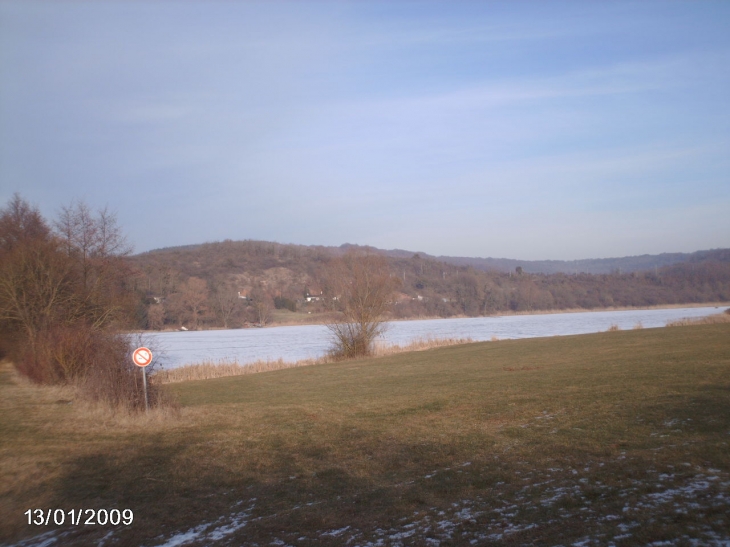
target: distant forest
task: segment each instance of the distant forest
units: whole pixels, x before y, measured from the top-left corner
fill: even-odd
[[[400,281],[391,312],[393,318],[476,316],[513,312],[646,306],[730,301],[730,250],[724,249],[692,253],[567,262],[547,261],[543,263],[511,261],[490,269],[486,259],[437,258],[406,251],[388,251],[356,246],[326,247],[291,245],[247,240],[221,242],[156,250],[130,257],[137,271],[134,283],[140,298],[138,317],[139,327],[155,329],[170,328],[234,327],[266,323],[289,316],[295,321],[311,314],[313,319],[333,310],[334,285],[329,278],[329,265],[333,258],[347,252],[371,252],[386,255],[392,275]],[[610,273],[535,273],[536,264],[548,264],[553,270],[561,264],[567,270],[583,267],[589,270],[612,265]]]
[[[430,258],[456,265],[469,266],[486,271],[501,271],[505,272],[514,271],[516,267],[521,267],[525,273],[590,273],[594,274],[621,273],[630,273],[650,270],[685,262],[696,263],[711,260],[730,261],[730,249],[715,250],[699,251],[692,253],[664,253],[656,255],[643,255],[615,258],[587,259],[568,261],[557,260],[523,261],[512,259],[439,256],[421,255]],[[412,256],[413,252],[393,250],[385,252],[391,256],[407,257]]]

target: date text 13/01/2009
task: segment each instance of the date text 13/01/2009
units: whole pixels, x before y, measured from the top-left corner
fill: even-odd
[[[60,509],[49,509],[45,511],[42,509],[29,509],[24,513],[28,518],[28,524],[32,525],[45,526],[53,524],[60,526],[66,524],[77,526],[82,525],[99,525],[103,526],[109,524],[116,526],[121,523],[128,526],[132,524],[134,517],[132,509],[121,510],[117,509],[105,510],[107,509],[72,509],[67,511]]]

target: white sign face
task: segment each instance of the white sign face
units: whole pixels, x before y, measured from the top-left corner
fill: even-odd
[[[148,348],[144,347],[140,347],[135,350],[132,357],[134,364],[140,367],[146,367],[151,363],[152,359],[152,353]]]

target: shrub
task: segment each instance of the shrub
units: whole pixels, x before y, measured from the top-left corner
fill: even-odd
[[[337,303],[341,315],[339,320],[326,325],[332,334],[333,344],[330,355],[334,358],[340,359],[371,355],[373,348],[373,341],[385,331],[384,315],[390,307],[394,291],[399,281],[390,275],[387,263],[383,257],[374,255],[351,253],[333,262],[330,292],[327,296]]]
[[[124,408],[128,410],[144,410],[145,402],[142,376],[144,372],[131,361],[132,348],[138,346],[129,337],[118,334],[100,333],[90,344],[87,360],[94,364],[87,369],[86,374],[77,381],[81,396],[88,400],[106,404],[114,408]],[[154,365],[148,365],[145,371],[148,375],[147,394],[150,408],[161,406],[167,402],[159,386],[148,379]]]
[[[145,404],[141,370],[131,362],[131,352],[136,344],[126,335],[77,325],[73,327],[59,327],[42,335],[16,359],[16,367],[20,373],[39,384],[56,384],[76,386],[80,397],[91,402],[105,404],[113,408],[124,408],[128,410],[144,410]],[[149,407],[158,406],[166,402],[158,386],[147,382]],[[152,372],[149,365],[147,373]]]
[[[296,312],[296,302],[288,298],[279,296],[274,298],[274,305],[276,309],[287,309],[293,312]]]
[[[56,325],[36,334],[33,339],[26,342],[15,359],[18,371],[36,383],[47,384],[69,384],[82,377],[86,372],[92,350],[92,342],[94,335],[91,329],[80,326]]]

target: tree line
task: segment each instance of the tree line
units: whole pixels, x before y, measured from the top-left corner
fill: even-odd
[[[165,249],[138,255],[132,259],[140,274],[136,285],[145,295],[145,305],[139,312],[140,326],[149,328],[182,327],[189,328],[242,326],[248,324],[267,324],[276,309],[318,314],[336,311],[337,286],[336,263],[349,253],[359,252],[382,256],[391,277],[399,281],[391,299],[388,314],[396,318],[482,316],[510,312],[548,311],[621,307],[642,307],[658,305],[730,301],[730,261],[727,253],[710,254],[704,261],[678,264],[641,272],[601,274],[531,274],[518,267],[512,272],[484,271],[468,266],[458,266],[414,254],[408,258],[388,256],[368,248],[338,248],[312,247],[255,241],[226,241],[182,248]]]

